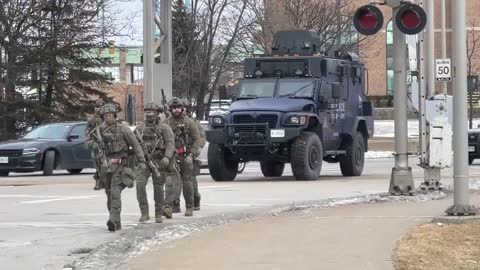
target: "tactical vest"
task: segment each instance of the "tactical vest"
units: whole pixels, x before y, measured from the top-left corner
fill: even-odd
[[[186,147],[188,148],[192,143],[191,137],[189,131],[185,125],[185,120],[183,119],[180,121],[174,120],[168,121],[171,123],[169,123],[172,129],[175,136],[175,148],[177,149],[182,147]]]
[[[121,125],[116,124],[115,126],[111,127],[106,127],[102,132],[102,137],[104,142],[107,149],[107,154],[109,157],[113,157],[117,158],[122,157],[126,158],[128,155],[129,148],[126,140],[124,135],[121,130]]]
[[[145,123],[141,128],[139,131],[146,148],[147,148],[148,153],[152,153],[154,150],[153,155],[163,155],[165,152],[165,141],[162,133],[159,129],[159,127],[157,124],[153,124]]]

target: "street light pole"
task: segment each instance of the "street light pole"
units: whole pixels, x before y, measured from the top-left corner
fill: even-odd
[[[468,117],[467,106],[467,65],[466,22],[466,5],[465,0],[456,0],[452,1],[452,52],[453,74],[452,86],[453,92],[453,136],[454,158],[454,204],[445,211],[449,215],[471,215],[475,214],[475,208],[470,204],[469,195],[468,146],[468,142],[467,121]]]

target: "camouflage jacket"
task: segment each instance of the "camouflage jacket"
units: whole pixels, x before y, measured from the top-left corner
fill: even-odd
[[[146,122],[136,127],[136,131],[139,133],[134,135],[140,135],[145,145],[144,152],[148,151],[154,159],[160,159],[166,157],[172,159],[175,153],[175,138],[172,130],[167,124],[157,121],[156,123],[152,123]]]
[[[201,138],[195,121],[188,117],[182,117],[177,118],[171,117],[163,121],[170,126],[173,131],[175,138],[175,147],[178,154],[183,154],[184,151],[187,154],[193,154],[194,157],[196,157],[200,154],[201,144]]]
[[[128,126],[115,122],[115,124],[111,126],[106,125],[105,122],[100,126],[100,132],[104,143],[106,148],[106,153],[109,158],[127,158],[129,155],[129,148],[131,147],[134,156],[137,160],[141,162],[145,162],[144,153],[140,145],[135,136]]]

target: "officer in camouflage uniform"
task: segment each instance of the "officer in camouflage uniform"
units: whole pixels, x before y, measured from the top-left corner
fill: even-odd
[[[184,116],[184,106],[182,101],[178,98],[173,97],[168,104],[171,114],[171,116],[164,121],[172,128],[175,136],[175,146],[177,154],[177,163],[180,170],[181,181],[183,186],[183,191],[186,207],[185,216],[192,216],[193,214],[194,201],[193,182],[193,163],[194,157],[199,155],[201,141],[199,132],[194,121],[189,118]],[[179,196],[181,191],[178,184],[176,185],[167,183],[166,190],[167,195],[166,206],[166,211],[174,205],[170,198],[171,194],[175,194],[174,198]]]
[[[85,133],[86,133],[86,144],[87,148],[91,151],[92,159],[95,161],[94,164],[96,171],[93,177],[95,182],[94,190],[99,190],[104,188],[101,181],[99,181],[100,177],[99,169],[99,163],[97,162],[98,158],[98,144],[94,143],[92,136],[92,132],[96,127],[101,125],[103,121],[103,117],[100,112],[102,107],[104,104],[104,100],[98,99],[96,102],[94,115],[88,119],[87,125]]]
[[[125,187],[133,188],[134,182],[134,171],[128,166],[127,162],[129,147],[131,147],[138,162],[138,167],[142,170],[146,170],[145,157],[142,149],[140,145],[129,127],[120,123],[116,119],[117,108],[112,104],[107,104],[102,107],[102,112],[104,119],[103,124],[99,127],[101,135],[101,142],[98,142],[101,148],[105,150],[106,162],[103,163],[101,173],[101,180],[104,184],[107,197],[107,207],[110,214],[107,226],[109,231],[121,230],[121,193]]]
[[[157,223],[162,223],[162,219],[164,199],[164,187],[166,174],[174,174],[175,170],[174,164],[175,160],[175,150],[174,135],[172,129],[166,124],[160,122],[158,114],[163,110],[154,103],[149,103],[144,107],[145,117],[145,122],[136,127],[135,134],[139,142],[143,141],[142,145],[144,154],[149,155],[154,165],[162,175],[156,175],[148,165],[146,169],[137,180],[137,198],[141,213],[140,223],[149,220],[149,208],[146,190],[146,186],[148,182],[148,178],[152,175],[154,189],[155,211],[155,218]]]
[[[194,171],[193,176],[194,198],[194,210],[196,211],[200,210],[200,204],[201,196],[198,189],[198,184],[196,176],[200,174],[200,169],[202,164],[200,158],[199,160],[199,155],[195,156],[194,157]],[[196,126],[199,132],[201,140],[200,145],[200,149],[199,154],[201,150],[205,146],[206,142],[206,135],[204,130],[202,126],[201,125],[200,121],[193,117],[192,107],[190,102],[186,99],[184,100],[185,112],[186,116],[190,117],[196,124]]]

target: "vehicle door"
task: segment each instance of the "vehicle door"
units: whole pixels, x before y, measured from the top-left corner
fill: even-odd
[[[63,163],[65,169],[93,168],[93,162],[90,151],[87,148],[85,144],[86,137],[85,136],[86,124],[80,124],[76,125],[71,129],[66,138],[67,143],[64,145],[65,159],[62,159]]]
[[[337,149],[339,140],[338,132],[336,130],[340,116],[338,112],[340,108],[341,104],[339,94],[339,84],[336,82],[330,82],[325,80],[321,82],[319,94],[318,98],[319,106],[319,118],[322,122],[324,141],[324,150],[330,150]]]

